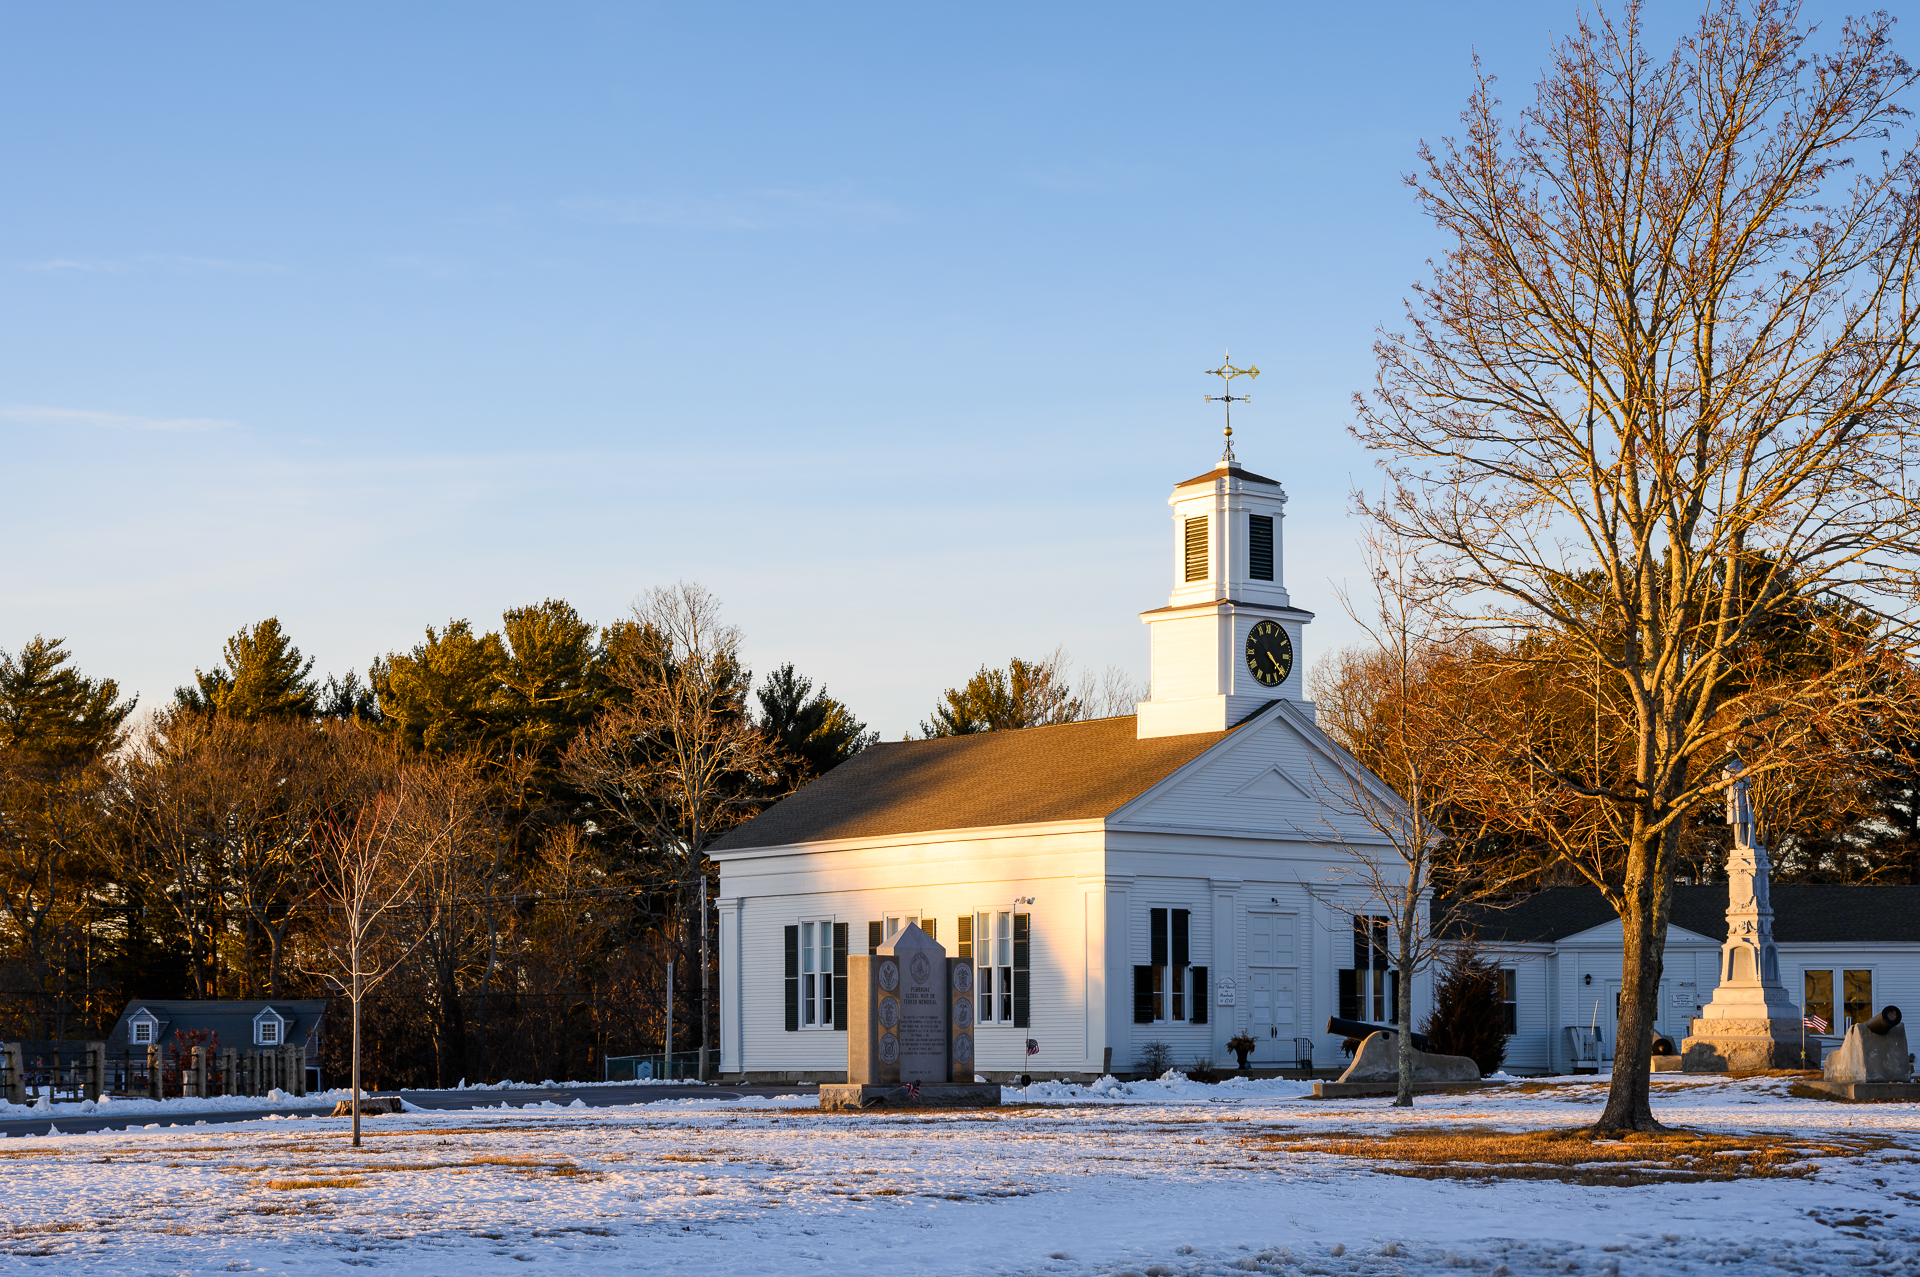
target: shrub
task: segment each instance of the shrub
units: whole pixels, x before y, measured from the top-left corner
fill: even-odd
[[[1474,1060],[1483,1076],[1500,1070],[1507,1044],[1500,992],[1499,966],[1468,942],[1455,950],[1436,981],[1434,1009],[1422,1028],[1435,1053],[1468,1057]]]
[[[1196,1057],[1187,1070],[1188,1077],[1193,1081],[1205,1084],[1212,1084],[1219,1080],[1219,1072],[1216,1068],[1212,1059],[1207,1057]]]
[[[1159,1040],[1152,1040],[1141,1045],[1138,1061],[1138,1066],[1146,1078],[1158,1078],[1173,1067],[1173,1049],[1169,1043]]]

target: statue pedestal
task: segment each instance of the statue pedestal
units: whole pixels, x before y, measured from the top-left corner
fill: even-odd
[[[1695,1073],[1753,1072],[1777,1069],[1797,1069],[1810,1066],[1803,1064],[1803,1030],[1799,1018],[1738,1019],[1726,1018],[1694,1018],[1689,1033],[1680,1046],[1681,1072]],[[1809,1042],[1805,1046],[1806,1056],[1818,1058],[1819,1044]]]

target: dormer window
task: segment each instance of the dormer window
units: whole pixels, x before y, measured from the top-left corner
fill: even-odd
[[[270,1007],[264,1009],[254,1020],[254,1044],[258,1046],[280,1046],[284,1043],[285,1020]]]
[[[151,1045],[156,1041],[158,1024],[157,1019],[143,1008],[129,1020],[129,1042],[133,1045]]]

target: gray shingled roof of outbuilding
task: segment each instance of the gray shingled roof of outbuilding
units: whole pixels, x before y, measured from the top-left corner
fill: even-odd
[[[293,999],[250,1001],[176,999],[136,999],[129,1002],[107,1038],[109,1049],[116,1051],[129,1048],[127,1020],[143,1007],[159,1021],[160,1044],[172,1048],[176,1031],[206,1030],[217,1033],[220,1047],[251,1051],[253,1022],[263,1008],[270,1007],[286,1021],[285,1044],[312,1047],[328,1003],[323,999]]]
[[[1920,942],[1920,886],[1891,885],[1777,884],[1771,885],[1775,940],[1783,943]],[[1596,888],[1584,885],[1553,888],[1533,894],[1507,907],[1475,907],[1447,930],[1456,936],[1472,930],[1486,941],[1555,942],[1613,920],[1616,916]],[[1721,942],[1726,936],[1727,887],[1723,884],[1677,886],[1673,889],[1672,924]]]
[[[925,740],[875,744],[716,841],[712,850],[723,851],[958,829],[1100,818],[1110,814],[1229,735],[1228,731],[1137,739],[1135,716]]]

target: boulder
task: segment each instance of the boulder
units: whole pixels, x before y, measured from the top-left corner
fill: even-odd
[[[1895,1023],[1883,1033],[1874,1033],[1868,1024],[1856,1024],[1849,1028],[1842,1045],[1827,1058],[1824,1065],[1824,1078],[1827,1082],[1849,1084],[1908,1082],[1913,1075],[1906,1032],[1903,1024]]]
[[[363,1118],[376,1115],[389,1114],[397,1114],[403,1111],[401,1097],[397,1095],[391,1096],[363,1095],[360,1100],[360,1113]],[[331,1115],[335,1117],[350,1117],[352,1113],[352,1100],[338,1101]]]
[[[1376,1032],[1363,1041],[1351,1064],[1338,1080],[1342,1083],[1380,1083],[1397,1081],[1399,1076],[1398,1041],[1396,1034]],[[1412,1053],[1413,1081],[1418,1082],[1478,1082],[1481,1076],[1478,1066],[1471,1058],[1430,1053],[1415,1049]]]

